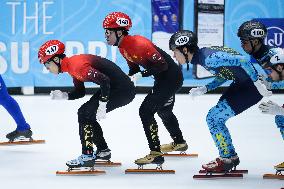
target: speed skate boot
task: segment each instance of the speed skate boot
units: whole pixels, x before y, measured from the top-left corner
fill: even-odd
[[[233,166],[232,170],[236,170],[236,168],[240,163],[239,157],[236,155],[234,157],[233,155],[230,159],[232,160],[234,166]]]
[[[284,172],[284,162],[283,162],[273,167],[276,169],[276,174],[279,173],[280,174],[283,170]]]
[[[7,134],[6,137],[8,140],[9,138],[9,142],[13,142],[16,139],[21,138],[26,139],[24,138],[32,140],[32,137],[31,137],[33,133],[32,132],[30,129],[26,129],[28,130],[24,130],[22,131],[16,130],[12,132]]]
[[[95,162],[95,158],[94,160],[93,155],[87,155],[83,154],[81,155],[76,159],[71,160],[66,162],[66,165],[70,168],[68,169],[77,168],[86,167],[90,167],[90,168],[94,166]]]
[[[155,151],[151,151],[150,154],[149,154],[142,158],[135,160],[135,164],[140,165],[151,164],[155,164],[160,165],[164,163],[164,159],[163,155],[162,157],[163,153]]]
[[[188,146],[186,142],[178,144],[174,142],[172,142],[168,144],[164,144],[160,146],[161,151],[162,153],[166,153],[176,151],[184,152],[185,151],[188,149]]]
[[[234,167],[234,163],[232,159],[230,158],[223,158],[219,157],[214,160],[206,164],[202,165],[202,168],[206,170],[209,173],[215,173],[222,172],[227,173]]]
[[[111,150],[109,148],[102,150],[98,150],[95,152],[94,153],[93,158],[96,160],[101,159],[99,160],[104,160],[109,161],[111,157]]]

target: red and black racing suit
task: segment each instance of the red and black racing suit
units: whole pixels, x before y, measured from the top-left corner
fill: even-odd
[[[175,94],[181,87],[183,83],[183,76],[180,68],[167,53],[160,49],[147,39],[141,36],[134,36],[126,35],[122,40],[119,46],[119,49],[122,55],[126,59],[130,69],[129,72],[130,77],[136,73],[141,72],[143,78],[144,77],[153,76],[155,80],[152,90],[146,97],[140,106],[139,113],[149,145],[150,151],[160,151],[160,143],[158,135],[158,126],[154,116],[156,112],[161,119],[164,125],[170,134],[175,143],[181,143],[185,142],[182,135],[177,118],[172,112],[175,100]],[[140,67],[139,66],[143,67],[144,71],[140,71]]]
[[[65,57],[61,63],[61,72],[68,72],[73,77],[73,81],[75,88],[72,92],[68,93],[68,99],[72,100],[80,98],[85,95],[85,89],[84,82],[93,82],[100,85],[100,90],[95,93],[90,99],[79,108],[78,113],[79,131],[82,147],[82,154],[93,154],[93,144],[97,145],[97,150],[103,150],[108,148],[107,144],[104,138],[102,129],[96,118],[96,114],[100,100],[101,101],[107,102],[107,112],[108,112],[128,104],[135,98],[135,87],[126,74],[114,63],[104,58],[98,56],[87,54],[82,54],[69,57]]]

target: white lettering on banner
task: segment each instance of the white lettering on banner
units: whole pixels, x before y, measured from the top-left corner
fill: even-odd
[[[67,41],[66,44],[66,49],[65,51],[67,56],[70,56],[76,54],[84,54],[84,46],[81,42],[75,41]],[[76,52],[75,50],[76,48]]]
[[[106,44],[100,41],[91,41],[89,42],[88,43],[88,53],[90,54],[94,54],[102,57],[106,57],[107,55],[107,46],[105,45]],[[97,49],[99,49],[99,53],[98,54]]]
[[[11,5],[11,19],[12,17],[11,24],[11,28],[12,34],[16,34],[16,30],[18,30],[16,27],[17,25],[22,27],[23,34],[27,34],[31,35],[31,33],[27,32],[27,25],[31,25],[34,26],[34,33],[37,34],[39,33],[39,19],[42,19],[42,22],[43,34],[53,34],[54,32],[47,31],[46,27],[47,21],[45,20],[50,19],[48,20],[52,19],[52,16],[48,16],[46,13],[47,9],[47,5],[53,4],[53,1],[43,2],[42,3],[42,9],[39,9],[39,4],[38,2],[34,2],[34,6],[27,6],[28,3],[31,4],[31,2],[22,2],[24,3],[19,2],[15,2],[11,1],[12,2],[6,2],[7,5]],[[17,15],[19,17],[20,12],[21,14],[23,23],[18,23],[22,19],[17,19]],[[33,7],[34,9],[33,11],[29,11],[33,8],[27,9],[27,7]],[[42,13],[42,17],[39,16],[39,11],[43,12]],[[21,11],[18,9],[20,8],[24,9]]]
[[[25,73],[29,71],[29,43],[27,42],[23,42],[22,45],[22,62],[21,60],[22,65],[21,67],[19,66],[18,49],[18,42],[11,42],[11,67],[14,72],[14,73],[21,74]]]
[[[47,16],[46,13],[46,8],[48,4],[53,4],[53,2],[51,1],[49,2],[43,2],[43,34],[48,34],[46,35],[50,34],[54,34],[54,32],[50,32],[46,31],[46,20],[48,19],[52,19],[52,16]]]
[[[15,34],[15,27],[16,13],[16,5],[20,5],[20,2],[7,2],[6,4],[13,6],[12,7],[12,34]]]
[[[38,20],[39,22],[38,15],[38,2],[35,2],[35,12],[34,14],[36,15],[32,16],[27,16],[27,11],[26,2],[24,2],[24,7],[23,22],[24,23],[23,26],[23,34],[26,34],[26,30],[27,28],[26,23],[28,19],[31,20],[35,20],[34,23],[35,21],[34,25],[35,29],[35,34],[38,34]]]
[[[7,62],[4,58],[4,57],[0,55],[0,74],[2,74],[6,72],[7,68]],[[1,42],[0,43],[0,52],[5,52],[7,48],[6,47],[5,43]]]
[[[267,29],[269,33],[270,30],[274,30],[274,33],[273,38],[267,39],[267,36],[265,39],[265,44],[271,46],[278,46],[278,47],[282,46],[283,42],[284,34],[284,30],[278,27],[272,26],[273,27],[268,27]]]

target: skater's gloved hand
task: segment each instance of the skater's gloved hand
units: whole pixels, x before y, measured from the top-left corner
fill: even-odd
[[[267,89],[265,85],[259,80],[261,79],[258,79],[258,80],[254,82],[254,84],[260,94],[264,97],[268,97],[272,95],[272,92],[268,90]]]
[[[207,92],[207,88],[204,86],[202,87],[192,88],[189,92],[189,94],[193,100],[196,96],[199,96],[205,94]]]
[[[99,101],[99,105],[97,111],[96,117],[99,122],[101,119],[105,119],[106,117],[106,108],[107,102],[105,102]]]
[[[67,92],[63,92],[59,90],[53,90],[55,91],[51,91],[50,94],[52,100],[68,100],[68,93]]]
[[[271,90],[271,82],[267,81],[267,76],[263,75],[261,75],[258,77],[262,84],[264,84],[268,90]]]
[[[129,76],[131,81],[133,82],[136,87],[137,80],[141,79],[142,77],[142,76],[141,72],[139,72],[131,76]]]
[[[259,105],[259,109],[260,109],[262,113],[266,114],[279,115],[284,115],[284,108],[275,103],[271,101],[267,101],[269,102],[263,102]]]

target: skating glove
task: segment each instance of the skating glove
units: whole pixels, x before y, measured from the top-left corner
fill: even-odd
[[[275,103],[271,101],[267,101],[269,102],[263,102],[259,105],[259,109],[260,109],[262,113],[266,114],[279,115],[284,115],[284,108]]]
[[[139,72],[131,76],[130,77],[131,80],[134,84],[136,87],[137,80],[141,79],[142,77],[142,76],[141,72]]]
[[[68,93],[67,92],[63,92],[59,90],[53,90],[55,91],[51,91],[50,94],[52,100],[68,100]]]
[[[207,89],[204,85],[203,87],[199,87],[193,88],[189,91],[189,94],[191,97],[193,99],[198,96],[205,94],[207,91]]]
[[[264,84],[268,90],[271,90],[271,82],[267,81],[267,76],[263,75],[261,75],[258,77],[262,84]]]
[[[101,119],[105,119],[106,117],[106,108],[107,102],[105,102],[99,101],[99,105],[97,111],[96,117],[99,122]]]
[[[266,86],[262,83],[260,79],[258,79],[258,80],[254,82],[254,84],[260,94],[264,97],[268,97],[272,95],[272,92],[268,90],[267,90]]]

